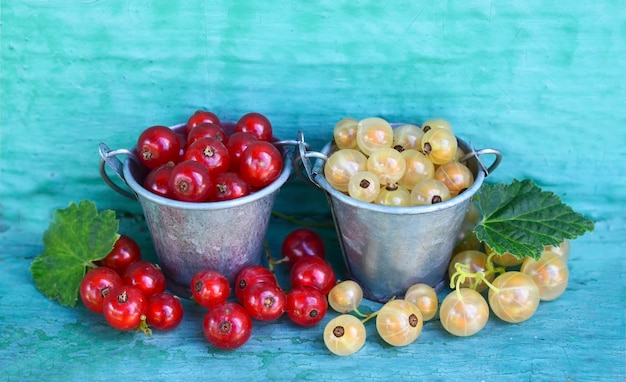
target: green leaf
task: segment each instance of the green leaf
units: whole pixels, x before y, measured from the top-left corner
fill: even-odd
[[[56,210],[53,219],[43,237],[44,251],[35,258],[30,269],[37,289],[49,298],[58,301],[61,305],[74,307],[77,300],[80,283],[86,271],[86,266],[93,266],[93,262],[104,258],[112,249],[119,236],[117,232],[119,227],[119,223],[115,216],[115,211],[107,210],[98,213],[96,206],[93,202],[85,200],[76,205],[73,201],[68,208]]]
[[[501,183],[494,185],[484,184],[477,194],[478,204],[482,217],[474,231],[478,239],[484,242],[496,252],[500,254],[509,253],[521,258],[528,257],[536,259],[540,258],[544,245],[559,245],[564,239],[573,239],[589,231],[593,231],[594,225],[593,221],[576,212],[570,207],[564,204],[558,196],[551,192],[543,191],[530,180],[514,181],[509,185]]]

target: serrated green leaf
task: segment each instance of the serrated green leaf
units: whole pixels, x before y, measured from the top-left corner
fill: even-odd
[[[481,212],[482,218],[474,230],[478,239],[484,242],[496,252],[500,254],[509,253],[521,258],[526,257],[539,259],[545,245],[559,245],[564,239],[572,239],[594,230],[594,225],[593,221],[576,212],[570,207],[561,202],[560,197],[551,192],[543,191],[530,180],[514,181],[509,185],[501,183],[494,185],[484,184],[477,194],[478,206]]]
[[[71,202],[68,208],[55,211],[52,222],[44,234],[43,238],[44,250],[31,264],[31,272],[37,289],[49,298],[58,301],[61,305],[74,307],[78,298],[78,291],[82,278],[86,272],[86,267],[103,258],[109,253],[118,237],[119,223],[115,216],[115,211],[107,210],[98,213],[95,203],[86,200],[77,204]]]

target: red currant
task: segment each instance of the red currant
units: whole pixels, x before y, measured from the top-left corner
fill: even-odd
[[[154,295],[165,291],[166,287],[166,279],[160,268],[155,264],[143,260],[139,260],[129,265],[123,277],[124,283],[135,287],[142,291],[146,298],[150,298]]]
[[[290,319],[295,323],[301,326],[312,326],[320,322],[327,312],[328,304],[326,296],[319,289],[309,286],[300,286],[292,289],[287,295],[285,307],[285,311]]]
[[[99,267],[91,270],[86,273],[81,281],[79,288],[81,299],[86,308],[96,313],[102,313],[103,302],[107,294],[117,287],[123,285],[122,279],[116,271],[107,267]]]
[[[227,142],[227,138],[225,133],[221,126],[214,123],[206,122],[207,123],[202,123],[193,128],[188,135],[187,140],[187,146],[191,145],[197,140],[203,138],[214,138],[225,144]]]
[[[188,146],[187,135],[179,131],[177,131],[177,134],[179,138],[181,148],[179,152],[179,158],[180,158],[178,162],[182,160],[183,160],[184,152],[187,146]]]
[[[121,234],[115,243],[113,248],[101,262],[102,266],[110,268],[116,271],[121,276],[123,276],[128,266],[137,261],[141,260],[141,250],[136,241],[127,235]]]
[[[199,305],[209,308],[214,307],[225,302],[229,296],[230,290],[228,279],[222,274],[213,270],[201,270],[195,274],[192,278],[190,286],[193,298]]]
[[[170,162],[151,170],[146,177],[143,183],[143,187],[149,191],[157,195],[167,198],[173,198],[173,194],[171,189],[169,185],[169,179],[171,175],[174,164]]]
[[[290,278],[292,287],[303,286],[310,286],[319,289],[324,295],[328,294],[336,282],[336,276],[330,264],[321,258],[313,256],[309,256],[301,259],[296,262],[291,269]]]
[[[148,307],[148,301],[141,290],[135,287],[128,285],[122,285],[112,290],[106,296],[104,300],[102,312],[107,322],[113,327],[120,330],[131,330],[139,327],[145,319]]]
[[[283,314],[286,300],[286,296],[284,292],[276,283],[270,282],[263,282],[254,284],[247,288],[243,295],[243,299],[242,303],[244,307],[253,318],[262,321],[272,321],[277,319]]]
[[[282,256],[288,260],[287,263],[289,267],[293,266],[297,261],[304,257],[311,256],[315,256],[324,259],[325,257],[325,248],[323,240],[319,234],[308,228],[298,228],[293,230],[287,235],[283,241],[281,249]]]
[[[234,132],[228,139],[227,144],[227,148],[229,152],[230,160],[230,170],[235,172],[239,171],[240,158],[242,154],[248,146],[249,144],[258,140],[256,136],[250,133],[246,132]]]
[[[240,160],[240,167],[239,172],[242,179],[252,186],[260,188],[270,184],[279,177],[282,171],[283,164],[282,157],[278,149],[271,143],[263,141],[251,142],[242,154]]]
[[[205,123],[214,123],[221,127],[221,123],[217,115],[211,112],[203,110],[197,110],[194,114],[190,116],[187,122],[186,127],[186,133],[189,134],[193,128],[200,124]]]
[[[256,136],[260,140],[269,142],[272,140],[273,134],[272,126],[268,118],[259,113],[253,112],[245,115],[240,118],[237,122],[235,128],[235,132],[248,132]]]
[[[190,160],[186,160],[175,165],[170,176],[169,185],[172,191],[174,198],[181,201],[192,202],[203,202],[207,200],[212,190],[213,181],[206,166],[196,161]]]
[[[238,274],[235,281],[235,294],[238,301],[243,303],[243,294],[253,285],[259,283],[267,282],[277,284],[275,276],[270,270],[260,265],[253,265],[243,268]]]
[[[210,201],[225,201],[239,198],[250,194],[250,186],[244,181],[240,177],[237,173],[231,172],[227,172],[216,175],[215,182],[213,190],[210,196]]]
[[[209,310],[206,314],[203,321],[203,329],[206,339],[213,345],[221,349],[232,349],[240,347],[250,338],[252,330],[252,320],[245,308],[238,304],[233,302],[226,302]]]
[[[230,164],[230,158],[226,146],[216,138],[202,138],[197,140],[188,147],[184,155],[185,160],[193,160],[205,165],[210,175],[213,176],[228,171]]]
[[[181,322],[183,318],[184,312],[182,304],[178,297],[166,292],[162,292],[154,295],[148,300],[148,309],[146,315],[146,322],[153,328],[160,330],[170,330],[176,328]]]
[[[170,162],[177,163],[180,159],[181,143],[175,131],[165,126],[157,125],[148,128],[141,133],[137,141],[136,148],[139,160],[148,168],[153,169]]]

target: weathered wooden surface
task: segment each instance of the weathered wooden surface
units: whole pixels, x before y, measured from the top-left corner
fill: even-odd
[[[622,72],[626,64],[626,11],[621,0],[587,3],[530,1],[522,4],[476,1],[453,4],[445,2],[275,2],[264,4],[222,1],[209,2],[89,1],[5,1],[1,2],[0,229],[0,375],[3,380],[107,380],[111,378],[137,380],[342,380],[349,378],[400,380],[623,380],[625,376],[626,202],[626,85]],[[252,339],[238,351],[216,351],[201,337],[202,310],[186,302],[186,319],[177,330],[152,336],[115,331],[81,306],[70,310],[46,299],[34,287],[28,266],[42,250],[41,238],[54,209],[66,207],[70,201],[94,200],[100,208],[114,208],[122,218],[121,230],[137,238],[148,257],[154,255],[139,205],[111,191],[99,178],[97,144],[102,140],[114,148],[131,147],[139,131],[152,124],[178,124],[198,107],[209,107],[225,119],[234,119],[251,110],[266,113],[274,123],[278,135],[289,139],[302,129],[314,148],[321,148],[338,118],[380,116],[393,120],[421,120],[435,115],[449,118],[459,135],[479,147],[493,147],[503,151],[504,161],[489,181],[531,178],[544,188],[560,195],[565,202],[596,221],[596,231],[572,242],[570,287],[560,299],[541,305],[534,318],[513,326],[492,318],[484,330],[471,338],[451,337],[435,321],[426,324],[418,342],[404,348],[387,347],[369,324],[367,345],[358,353],[348,358],[333,357],[324,347],[321,335],[323,324],[306,330],[284,321],[255,325]],[[322,192],[293,179],[283,188],[276,205],[278,211],[323,221],[331,218]],[[293,224],[273,218],[268,236],[274,253]],[[334,230],[324,229],[330,257],[341,272],[341,260]]]

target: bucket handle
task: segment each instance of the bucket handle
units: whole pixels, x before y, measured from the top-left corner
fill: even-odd
[[[459,159],[460,162],[464,162],[472,158],[472,157],[476,157],[478,163],[484,173],[486,177],[494,171],[500,164],[502,159],[502,155],[500,151],[495,149],[488,148],[476,150],[472,148],[472,151],[468,153]],[[493,163],[487,168],[479,156],[484,155],[490,155],[488,154],[494,155],[495,159]]]
[[[126,155],[131,159],[139,163],[139,161],[135,154],[131,150],[123,149],[111,150],[103,141],[99,145],[99,152],[101,157],[99,167],[100,174],[105,183],[110,186],[113,190],[126,197],[133,200],[137,200],[137,196],[131,192],[122,188],[114,182],[111,179],[106,172],[105,165],[106,163],[112,169],[123,182],[127,185],[126,181],[123,174],[123,163],[115,156],[120,155]]]
[[[302,179],[320,188],[319,184],[314,180],[317,173],[313,171],[313,166],[310,160],[312,158],[320,159],[324,161],[328,160],[328,156],[320,152],[310,150],[309,144],[305,140],[303,131],[298,131],[295,143],[297,147],[297,155],[293,162],[294,172]],[[303,170],[299,167],[300,163],[303,165],[306,177],[302,175]]]

